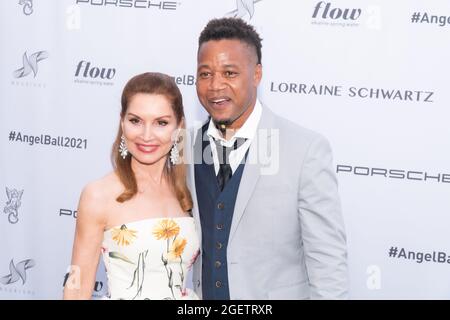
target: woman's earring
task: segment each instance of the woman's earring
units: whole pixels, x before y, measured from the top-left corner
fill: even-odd
[[[180,158],[180,153],[178,148],[178,144],[179,132],[177,132],[176,138],[174,143],[171,149],[170,154],[170,160],[172,164],[173,165],[177,165],[181,163]]]
[[[121,139],[121,140],[119,148],[119,152],[123,159],[125,159],[128,154],[128,149],[127,149],[124,136],[122,134]]]
[[[180,160],[180,158],[178,146],[177,142],[175,142],[171,149],[170,154],[170,160],[172,164],[173,165],[177,165],[181,163]]]

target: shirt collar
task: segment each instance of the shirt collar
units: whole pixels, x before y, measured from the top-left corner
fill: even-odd
[[[219,140],[224,146],[231,146],[237,138],[253,139],[254,136],[257,130],[258,125],[261,117],[262,112],[262,108],[261,104],[257,98],[254,109],[248,118],[244,123],[240,129],[238,129],[234,136],[230,140],[226,140],[222,137],[220,131],[216,127],[211,117],[208,128],[207,135],[215,140]]]

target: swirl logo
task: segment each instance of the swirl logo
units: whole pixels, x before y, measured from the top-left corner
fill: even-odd
[[[26,15],[31,15],[33,12],[33,4],[32,0],[20,0],[19,3],[19,5],[23,5],[23,13]]]
[[[263,0],[236,0],[236,9],[232,11],[227,13],[226,16],[229,16],[237,18],[243,18],[247,15],[248,15],[250,20],[253,17],[255,9],[255,3],[262,1]]]
[[[34,76],[35,77],[36,77],[38,70],[38,62],[39,62],[49,57],[48,52],[44,51],[39,51],[34,53],[28,57],[26,51],[23,55],[23,67],[19,68],[20,69],[15,70],[13,74],[15,78],[21,78],[26,76],[32,72],[33,72]]]
[[[0,279],[0,283],[5,284],[3,285],[11,284],[16,282],[20,279],[22,280],[22,284],[23,286],[26,282],[26,270],[27,270],[35,266],[35,261],[32,259],[28,259],[21,261],[15,265],[12,258],[10,262],[9,268],[11,273],[1,278]]]

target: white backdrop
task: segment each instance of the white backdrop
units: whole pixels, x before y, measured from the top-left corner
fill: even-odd
[[[263,80],[259,90],[260,99],[275,112],[325,135],[332,144],[347,230],[352,299],[450,299],[450,195],[450,144],[448,79],[450,74],[450,1],[400,0],[396,1],[368,0],[301,1],[287,0],[189,0],[167,1],[133,0],[11,0],[0,2],[0,190],[0,299],[59,299],[70,260],[79,194],[84,184],[111,171],[109,153],[118,125],[121,91],[127,80],[136,74],[148,71],[164,72],[176,77],[183,94],[188,123],[204,120],[206,116],[196,96],[194,83],[198,34],[210,18],[238,15],[254,25],[263,39]],[[100,265],[94,297],[102,296],[106,289],[105,275]]]

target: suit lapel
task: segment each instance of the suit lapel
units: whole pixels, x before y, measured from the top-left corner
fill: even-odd
[[[240,183],[236,199],[230,232],[229,238],[229,242],[231,242],[241,219],[245,212],[245,209],[254,191],[261,173],[262,164],[260,163],[259,150],[262,147],[270,147],[270,132],[273,127],[273,116],[268,108],[263,106],[263,109],[257,131],[250,146],[249,151]]]
[[[187,182],[190,187],[191,195],[193,203],[193,208],[192,212],[195,220],[198,233],[199,240],[201,245],[202,236],[199,210],[197,197],[195,175],[195,165],[199,160],[197,155],[202,154],[202,135],[201,128],[194,128],[191,132],[190,140],[188,141],[189,145],[185,146],[187,150],[187,159],[189,166],[189,173],[187,176]]]

